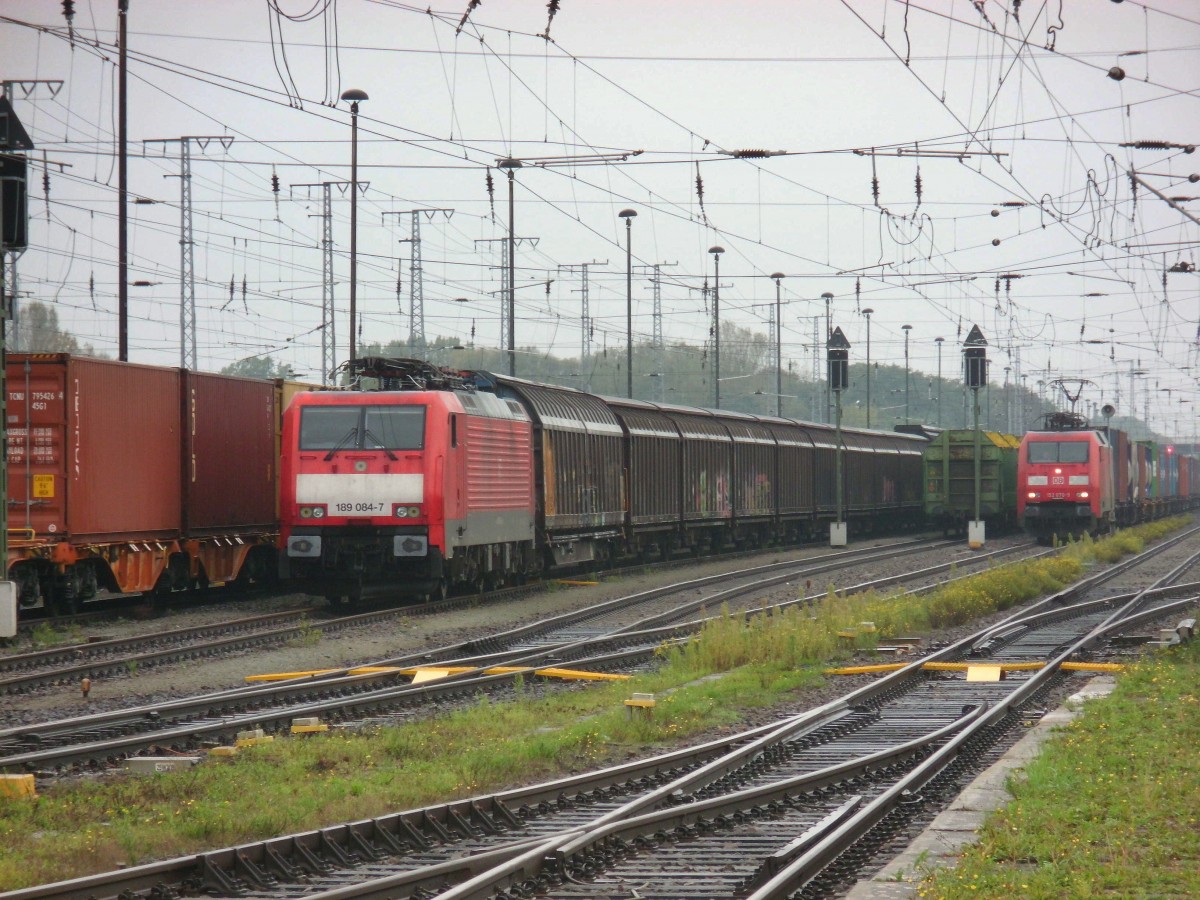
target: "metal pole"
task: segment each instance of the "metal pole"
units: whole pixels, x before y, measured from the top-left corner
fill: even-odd
[[[828,340],[832,333],[831,320],[831,302],[834,295],[830,292],[826,292],[821,295],[825,302],[826,338]],[[825,391],[825,400],[824,421],[827,425],[831,420],[831,390],[827,372]]]
[[[351,216],[350,257],[349,314],[349,352],[348,359],[353,360],[356,356],[356,324],[357,264],[357,137],[358,100],[351,102],[352,151],[351,158]]]
[[[866,428],[871,428],[871,360],[870,327],[870,320],[874,310],[868,307],[862,310],[867,322],[866,343],[866,364],[867,368],[866,387]]]
[[[181,266],[180,270],[181,294],[180,324],[181,344],[180,348],[181,368],[193,370],[197,368],[196,354],[194,264],[192,233],[190,167],[190,139],[185,137],[180,142],[181,164],[181,200],[180,204],[181,224]]]
[[[974,521],[979,523],[981,512],[981,443],[979,389],[973,387],[974,409]]]
[[[632,266],[631,243],[631,227],[632,219],[638,215],[634,209],[626,209],[619,212],[619,217],[624,218],[626,223],[627,253],[627,323],[627,344],[626,357],[627,379],[627,395],[628,399],[633,399],[633,347],[632,324]]]
[[[714,259],[715,269],[715,279],[713,287],[714,350],[714,408],[720,409],[720,326],[719,303],[719,263],[720,255],[725,252],[723,247],[713,246],[709,250]]]
[[[350,277],[349,304],[349,320],[350,332],[348,345],[350,361],[356,357],[356,348],[357,244],[357,200],[358,192],[357,169],[357,139],[359,102],[369,99],[367,93],[360,89],[352,88],[342,92],[341,99],[350,102],[352,140],[350,189],[351,193]]]
[[[840,527],[843,521],[843,449],[841,432],[842,416],[841,389],[834,391],[836,411],[835,445],[836,449],[836,512],[837,522]]]
[[[781,333],[782,329],[781,308],[781,279],[786,276],[780,272],[775,272],[771,277],[775,280],[776,290],[775,317],[775,353],[776,375],[775,381],[777,406],[776,415],[782,418],[782,370]]]
[[[935,341],[937,345],[938,353],[938,377],[937,398],[937,426],[942,427],[942,345],[944,341],[944,337],[936,337]]]
[[[508,375],[515,378],[515,218],[514,195],[515,170],[523,165],[519,159],[507,158],[498,161],[497,165],[507,172],[509,191],[508,253],[507,266],[508,279],[505,316],[507,328]]]
[[[127,27],[128,0],[118,0],[119,45],[118,112],[118,230],[118,329],[119,333],[118,360],[128,362],[128,215],[127,202],[128,192],[127,169]]]
[[[910,377],[909,354],[909,332],[913,326],[906,324],[902,326],[904,332],[905,342],[904,347],[905,369],[905,425],[909,424],[910,418]]]

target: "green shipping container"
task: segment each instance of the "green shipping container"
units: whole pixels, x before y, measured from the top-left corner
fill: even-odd
[[[975,514],[975,431],[968,429],[943,431],[924,448],[923,461],[924,511],[930,524],[947,532],[965,530]],[[980,434],[980,517],[995,528],[1007,529],[1016,526],[1016,476],[1020,439],[1012,435],[985,431]]]

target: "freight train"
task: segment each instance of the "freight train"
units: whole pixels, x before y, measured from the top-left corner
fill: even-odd
[[[378,390],[330,390],[290,381],[266,381],[56,354],[10,354],[7,361],[8,576],[16,585],[20,610],[73,611],[102,591],[163,596],[226,584],[272,583],[282,574],[302,589],[340,601],[382,592],[408,598],[492,587],[574,567],[623,558],[651,560],[822,538],[837,515],[835,430],[828,425],[606,397],[480,372],[450,372],[413,360],[362,360],[351,374]],[[1061,431],[1029,434],[1021,445],[1016,508],[1023,526],[1041,538],[1126,525],[1195,505],[1200,493],[1200,462],[1168,445],[1129,440],[1121,431]],[[972,468],[971,432],[944,432],[926,437],[843,428],[843,515],[854,534],[959,521],[966,513],[962,469]],[[983,486],[997,491],[996,511],[985,500],[981,512],[991,525],[1007,517],[1011,437],[988,435],[984,445]],[[1063,454],[1085,456],[1085,463],[1064,463]],[[1088,450],[1058,447],[1082,440]]]
[[[293,382],[267,381],[57,354],[8,354],[7,363],[8,578],[15,583],[19,610],[46,608],[59,614],[73,611],[100,591],[162,594],[223,584],[273,581],[277,573],[277,469],[280,414],[294,393],[316,387]]]
[[[1027,432],[1021,443],[1018,467],[1018,515],[1025,530],[1046,544],[1056,536],[1063,538],[1105,532],[1195,507],[1200,499],[1200,459],[1176,452],[1173,445],[1146,440],[1134,440],[1125,432],[1110,428],[1092,428],[1079,416],[1060,413],[1048,417],[1046,430]]]
[[[450,591],[518,582],[550,572],[622,558],[652,560],[801,541],[825,532],[837,514],[835,429],[829,426],[777,418],[610,398],[483,372],[450,373],[418,361],[374,358],[356,362],[353,379],[370,378],[380,389],[297,395],[284,414],[281,465],[281,545],[286,573],[334,602],[385,592],[438,597]],[[843,515],[858,534],[885,526],[892,530],[921,521],[921,437],[843,428]]]

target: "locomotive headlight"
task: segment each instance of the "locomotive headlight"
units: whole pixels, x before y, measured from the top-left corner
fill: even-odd
[[[303,505],[299,507],[299,517],[303,519],[314,518],[323,518],[326,511],[325,506],[321,505]]]
[[[1088,499],[1089,495],[1089,491],[1080,491],[1077,496],[1081,499]]]
[[[400,504],[394,505],[394,515],[399,518],[415,518],[421,515],[421,510],[419,506],[411,506]]]
[[[312,506],[312,512],[313,518],[323,518],[326,511],[324,506]]]
[[[421,511],[419,507],[415,506],[411,506],[408,510],[409,517],[414,518],[419,516]]]
[[[407,507],[401,505],[395,506],[395,515],[400,518],[404,518],[407,517],[408,513]]]
[[[1027,499],[1038,499],[1040,495],[1039,492],[1031,491],[1027,493]]]

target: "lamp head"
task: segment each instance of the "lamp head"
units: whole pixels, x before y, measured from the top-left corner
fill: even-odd
[[[360,101],[364,101],[369,99],[368,94],[363,90],[355,88],[351,88],[344,91],[341,95],[341,99],[345,101],[350,101],[356,103]]]
[[[784,273],[780,272],[776,272],[769,276],[777,282],[781,280],[786,277]]]
[[[862,314],[869,318],[874,312],[873,308],[869,307],[862,309]]]
[[[725,252],[724,248],[718,245],[715,245],[709,248],[708,252],[714,256],[714,258],[719,258],[719,256]]]
[[[505,158],[497,160],[497,167],[503,169],[511,170],[523,167],[521,160],[513,158]]]
[[[618,214],[619,217],[628,220],[638,215],[637,210],[626,208],[628,209],[621,210]]]
[[[834,297],[833,292],[823,292],[821,297],[827,301],[831,301]]]

